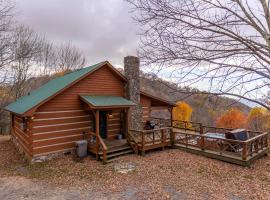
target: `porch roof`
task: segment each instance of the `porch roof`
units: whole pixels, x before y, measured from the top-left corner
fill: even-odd
[[[126,107],[135,106],[136,104],[131,101],[120,96],[116,96],[100,95],[80,95],[80,98],[91,107],[94,108],[102,108],[121,107]]]

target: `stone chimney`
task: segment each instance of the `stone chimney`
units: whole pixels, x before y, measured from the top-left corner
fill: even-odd
[[[137,104],[137,106],[134,106],[130,108],[129,113],[129,128],[134,129],[142,129],[142,116],[143,118],[142,108],[140,105],[140,76],[139,78],[140,72],[140,62],[138,57],[130,56],[128,56],[124,58],[124,72],[125,76],[128,80],[128,82],[126,90],[126,97],[130,100]]]

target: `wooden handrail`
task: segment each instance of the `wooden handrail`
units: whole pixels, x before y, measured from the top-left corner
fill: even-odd
[[[217,138],[210,136],[200,134],[196,133],[180,132],[174,132],[177,134],[183,134],[192,136],[205,137],[203,138],[216,139],[221,140],[234,143],[242,143],[240,144],[245,143],[248,141],[235,140],[223,138]]]
[[[144,154],[144,149],[151,149],[151,144],[153,147],[162,144],[167,145],[167,141],[164,135],[165,130],[171,131],[169,136],[171,145],[178,144],[186,145],[186,147],[191,146],[199,147],[202,151],[211,149],[212,148],[219,148],[219,154],[229,154],[233,152],[239,156],[244,160],[245,160],[254,153],[257,153],[261,150],[268,148],[268,142],[267,138],[269,133],[264,133],[256,131],[247,130],[251,138],[244,141],[224,138],[221,138],[205,135],[208,132],[216,132],[225,135],[226,131],[230,131],[234,129],[232,129],[221,127],[208,126],[204,126],[202,123],[176,120],[171,120],[171,122],[179,122],[172,125],[176,125],[171,127],[172,123],[167,127],[160,128],[148,130],[139,130],[131,129],[130,134],[135,136],[139,138],[137,145]],[[162,120],[169,120],[170,119],[155,118],[151,118],[158,120],[161,125]],[[161,137],[161,139],[159,135],[156,139],[154,134],[158,132]],[[209,142],[214,143],[215,147],[209,146]],[[177,128],[180,130],[175,132],[173,128]],[[192,130],[192,132],[184,132],[184,130]],[[194,127],[190,128],[188,124],[190,124]],[[162,124],[167,125],[166,121]],[[199,142],[197,143],[193,141]],[[177,136],[182,135],[179,137]]]
[[[100,135],[96,135],[98,140],[98,144],[100,144],[102,149],[103,156],[102,158],[104,165],[107,161],[107,151],[108,149],[102,138],[101,139]]]
[[[128,130],[127,136],[127,140],[136,154],[138,154],[138,144],[135,138],[132,134],[131,135],[129,131]],[[132,144],[133,143],[135,144]]]
[[[168,129],[172,129],[172,127],[164,127],[160,128],[147,130],[143,130],[131,129],[128,130],[136,132],[141,132],[146,133],[155,131]]]
[[[148,130],[143,130],[129,129],[128,134],[129,136],[127,137],[133,138],[133,135],[138,139],[135,144],[137,146],[136,148],[140,151],[143,156],[146,150],[148,150],[153,149],[158,147],[162,147],[163,149],[167,146],[173,143],[172,137],[173,134],[171,134],[172,127],[162,127],[164,128],[159,128]],[[167,129],[170,132],[166,132]],[[166,134],[169,134],[169,136],[166,136]],[[171,139],[170,141],[167,140]],[[160,135],[155,135],[158,134]]]
[[[179,120],[171,120],[174,122],[181,122],[185,123],[198,124],[199,125],[203,123],[198,122],[189,121]]]
[[[188,148],[188,146],[194,146],[194,145],[202,150],[204,150],[208,148],[209,147],[205,146],[205,142],[207,138],[212,139],[207,142],[214,142],[220,148],[219,150],[220,154],[226,153],[225,152],[228,147],[234,149],[232,150],[236,150],[237,156],[240,156],[242,160],[247,160],[250,155],[251,157],[253,153],[257,153],[262,150],[264,150],[269,147],[268,146],[268,142],[267,138],[269,133],[263,133],[247,140],[243,141],[239,140],[235,140],[223,138],[217,138],[212,136],[202,135],[197,133],[193,133],[183,132],[179,131],[181,132],[174,132],[174,134],[178,134],[183,136],[178,140],[174,143],[178,143],[184,145]],[[194,138],[198,142],[197,144],[193,144],[194,140]],[[226,148],[222,148],[223,145],[227,145]],[[215,150],[218,151],[218,149]],[[209,149],[212,150],[214,149]]]
[[[103,148],[106,152],[108,149],[102,138],[101,139],[100,135],[97,135],[97,137],[99,141],[99,143],[101,144],[102,150]]]
[[[266,131],[265,133],[263,133],[259,135],[253,137],[245,141],[245,142],[249,143],[247,142],[251,142],[261,137],[269,135],[268,131],[267,133]]]
[[[137,143],[135,137],[131,134],[128,135],[132,140],[133,141],[136,143]]]
[[[91,144],[96,146],[94,148],[95,150],[91,152],[96,154],[96,158],[98,159],[99,147],[101,146],[102,151],[103,155],[103,163],[106,163],[107,157],[107,151],[108,149],[102,138],[101,139],[100,135],[98,135],[95,133],[90,131],[86,133],[83,133],[87,136],[86,137],[88,136],[92,136],[96,138],[95,141],[95,143]]]

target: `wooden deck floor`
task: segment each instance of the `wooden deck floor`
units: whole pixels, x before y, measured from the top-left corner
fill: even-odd
[[[231,163],[244,166],[250,166],[251,163],[256,160],[268,154],[268,150],[267,148],[262,150],[257,153],[254,153],[253,156],[248,156],[246,160],[244,160],[240,157],[232,155],[226,154],[220,154],[219,152],[208,150],[202,150],[199,148],[190,146],[180,145],[182,144],[177,144],[173,146],[175,148],[199,155],[200,155],[215,159]]]

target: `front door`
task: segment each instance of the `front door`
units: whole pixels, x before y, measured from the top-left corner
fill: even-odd
[[[100,131],[100,136],[103,138],[107,138],[107,115],[106,111],[100,111],[99,118],[99,129],[100,127],[99,133]]]

